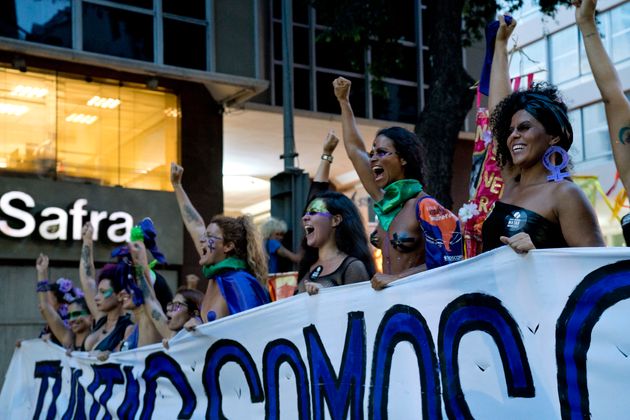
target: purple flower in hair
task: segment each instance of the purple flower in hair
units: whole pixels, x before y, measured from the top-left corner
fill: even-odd
[[[58,312],[62,319],[63,319],[67,318],[68,314],[68,308],[67,304],[61,304],[58,309]]]
[[[84,293],[83,292],[80,288],[76,287],[75,286],[74,291],[75,299],[82,298],[84,297]]]
[[[73,286],[72,281],[66,278],[61,277],[56,282],[59,288],[59,291],[65,294],[72,290]]]
[[[68,304],[73,302],[76,298],[72,293],[68,292],[63,295],[63,300],[68,303]]]

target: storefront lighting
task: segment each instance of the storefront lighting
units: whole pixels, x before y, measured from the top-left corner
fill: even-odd
[[[29,86],[17,85],[10,93],[11,96],[21,97],[31,99],[35,98],[37,99],[42,98],[47,95],[49,89]]]
[[[120,105],[121,101],[115,98],[106,98],[97,96],[93,96],[90,100],[87,101],[87,105],[107,109],[114,109]]]
[[[93,124],[98,118],[97,116],[84,114],[78,114],[74,113],[66,117],[66,121],[69,122],[89,125]]]
[[[16,116],[20,116],[26,113],[30,109],[26,106],[22,105],[17,105],[5,103],[0,103],[0,114]]]
[[[181,118],[182,115],[181,110],[177,108],[169,107],[164,110],[164,114],[168,117],[175,118]]]

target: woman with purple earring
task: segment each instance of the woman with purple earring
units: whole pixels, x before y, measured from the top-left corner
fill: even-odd
[[[567,115],[567,108],[560,97],[556,87],[545,83],[536,83],[526,90],[511,92],[508,70],[507,43],[516,23],[514,19],[507,25],[502,15],[496,39],[490,81],[489,107],[492,111],[491,127],[497,146],[497,161],[501,167],[505,185],[503,195],[485,221],[482,230],[484,252],[506,244],[520,254],[536,248],[553,248],[587,246],[605,246],[595,212],[584,194],[576,184],[572,182],[566,169],[569,161],[568,152],[573,140],[573,131]]]

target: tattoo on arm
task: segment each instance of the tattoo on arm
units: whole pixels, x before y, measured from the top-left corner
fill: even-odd
[[[190,205],[185,205],[183,209],[184,211],[183,213],[185,221],[192,222],[202,222],[196,210]]]
[[[626,144],[630,144],[630,126],[623,126],[619,131],[619,139],[620,143],[624,145]]]
[[[163,315],[158,309],[154,308],[151,313],[152,318],[156,321],[160,321],[163,317]]]
[[[82,261],[84,265],[84,272],[86,276],[90,277],[94,277],[92,257],[92,248],[86,245],[83,245],[81,257]]]
[[[148,298],[150,295],[150,291],[148,283],[146,278],[144,274],[144,270],[140,267],[136,267],[136,275],[139,282],[140,288],[143,294],[143,297]]]

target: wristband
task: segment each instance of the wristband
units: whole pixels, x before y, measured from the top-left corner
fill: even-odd
[[[325,153],[321,155],[321,159],[324,160],[325,160],[331,163],[333,162],[333,156]]]
[[[46,292],[50,290],[50,286],[48,282],[48,280],[37,281],[37,287],[36,289],[38,293],[41,292]]]

